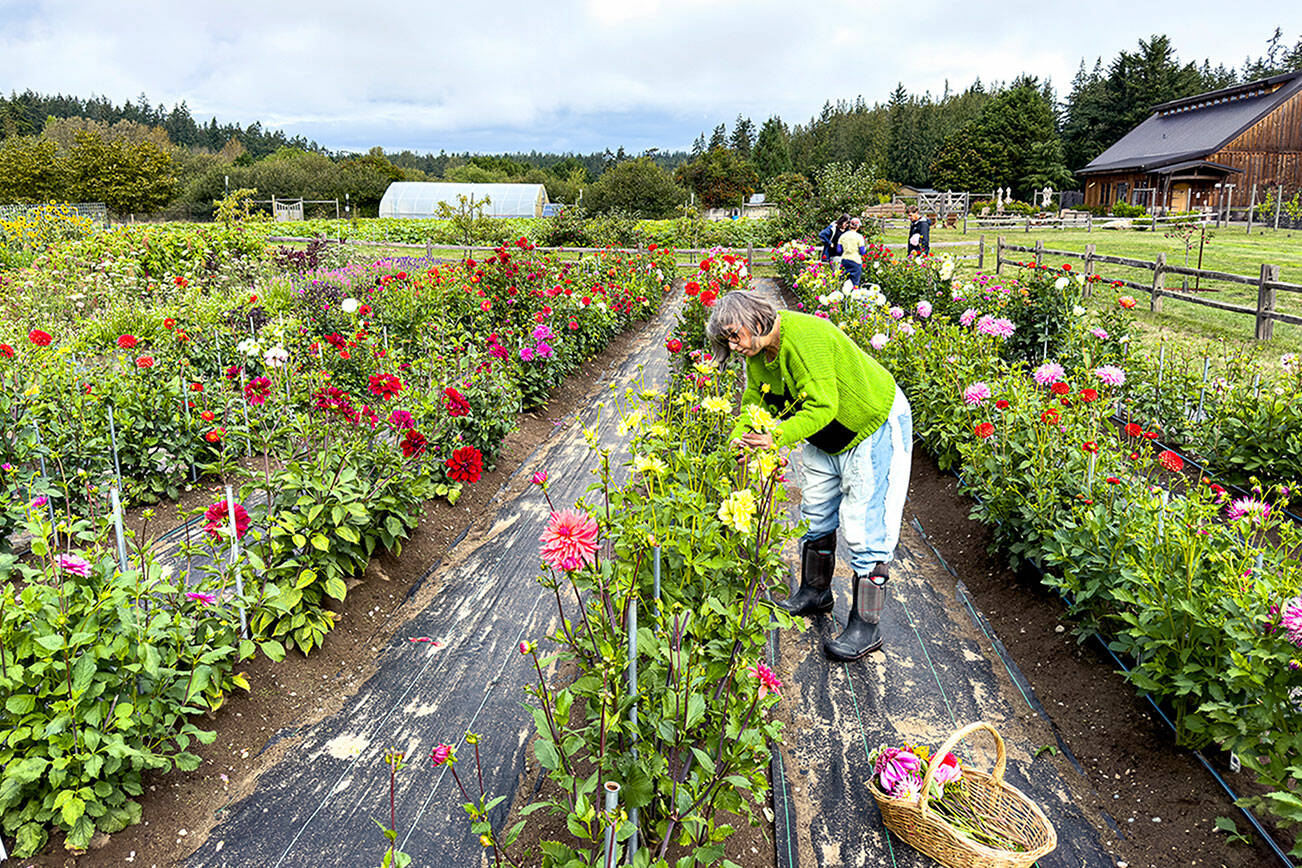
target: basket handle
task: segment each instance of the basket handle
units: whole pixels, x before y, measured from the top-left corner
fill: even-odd
[[[976,731],[985,730],[994,738],[997,755],[992,775],[997,786],[1002,784],[1006,766],[1006,751],[1004,740],[990,723],[979,721],[969,724],[954,732],[932,756],[932,761],[928,763],[928,769],[923,779],[920,800],[920,809],[924,819],[929,811],[930,790],[935,770],[942,759],[963,739]]]

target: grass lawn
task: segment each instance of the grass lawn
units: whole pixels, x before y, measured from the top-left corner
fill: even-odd
[[[1162,313],[1149,312],[1147,294],[1124,290],[1135,296],[1144,343],[1154,345],[1164,341],[1176,343],[1182,352],[1219,358],[1226,354],[1226,344],[1247,345],[1264,358],[1272,359],[1285,352],[1302,351],[1302,327],[1275,322],[1273,340],[1260,345],[1254,344],[1254,316],[1215,309],[1164,296]],[[1279,265],[1281,281],[1302,284],[1302,231],[1256,229],[1248,236],[1243,225],[1218,229],[1210,228],[1203,252],[1202,268],[1257,277],[1263,263]],[[1002,233],[1007,244],[1032,247],[1038,239],[1048,249],[1083,252],[1087,243],[1095,243],[1096,252],[1153,262],[1159,252],[1165,253],[1169,264],[1185,264],[1184,241],[1159,232],[1127,230],[1034,230],[1030,232],[1012,231]],[[1198,293],[1210,299],[1255,308],[1258,294],[1255,287],[1217,281],[1200,281]],[[1124,279],[1150,286],[1153,272],[1104,264],[1095,269],[1107,279]],[[982,233],[937,228],[932,231],[932,243],[976,241]],[[1278,292],[1275,309],[1302,316],[1302,293]],[[996,232],[986,232],[986,270],[993,273]],[[1080,260],[1046,256],[1045,264],[1083,266]],[[1185,278],[1167,274],[1166,290],[1181,290]],[[961,259],[960,272],[975,272],[976,259]],[[889,243],[904,243],[902,228],[886,234]],[[1189,253],[1189,266],[1198,265],[1197,236]],[[935,252],[950,250],[957,254],[975,254],[975,249],[939,248]],[[1029,254],[1009,253],[1009,258],[1030,259]],[[1188,288],[1192,293],[1195,282],[1190,277]],[[1110,301],[1109,291],[1100,294]]]

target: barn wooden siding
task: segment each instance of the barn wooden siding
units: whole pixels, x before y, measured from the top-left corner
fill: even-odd
[[[1244,174],[1235,180],[1236,186],[1233,192],[1233,205],[1247,205],[1252,185],[1257,183],[1259,198],[1264,196],[1263,187],[1273,187],[1281,183],[1286,189],[1302,187],[1302,92],[1298,92],[1222,149],[1207,158],[1212,161],[1242,169]]]

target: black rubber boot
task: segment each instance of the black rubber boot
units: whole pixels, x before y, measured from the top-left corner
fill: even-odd
[[[834,599],[830,587],[835,564],[836,531],[812,540],[805,540],[802,547],[800,588],[786,600],[778,602],[778,606],[795,615],[808,616],[832,610]]]
[[[885,586],[888,576],[886,565],[879,563],[869,576],[858,575],[854,576],[854,600],[846,628],[836,639],[827,641],[824,645],[825,654],[833,660],[855,661],[880,648],[883,644],[879,623],[885,600]]]

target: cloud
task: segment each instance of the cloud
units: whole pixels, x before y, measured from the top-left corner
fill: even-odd
[[[994,5],[915,0],[908,4],[836,0],[808,7],[772,0],[643,0],[636,2],[565,0],[546,5],[509,0],[468,6],[453,3],[251,2],[182,5],[155,0],[126,4],[43,0],[0,5],[0,77],[16,88],[127,100],[144,91],[155,104],[186,102],[196,117],[280,127],[331,147],[500,150],[535,147],[580,150],[685,146],[701,131],[745,113],[758,123],[775,112],[790,123],[806,121],[826,102],[863,96],[869,103],[885,100],[898,81],[914,94],[964,88],[974,79],[1008,81],[1025,71],[1066,90],[1081,58],[1109,57],[1152,33],[1168,32],[1183,58],[1238,64],[1247,53],[1259,53],[1280,12],[1278,5],[1246,0],[1226,27],[1206,28],[1197,10],[1170,0],[1143,5],[1102,0],[1089,13],[1020,0]]]

